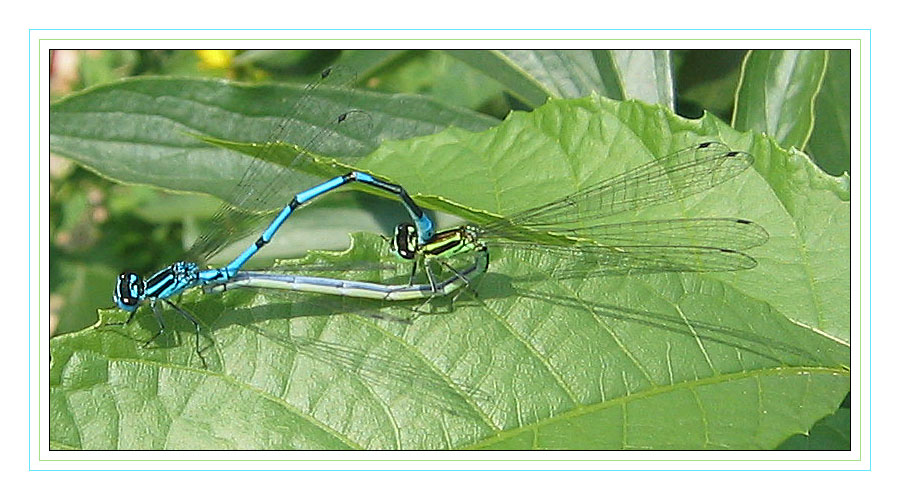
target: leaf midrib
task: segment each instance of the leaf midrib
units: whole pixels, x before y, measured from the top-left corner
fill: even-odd
[[[766,368],[720,375],[701,379],[691,380],[663,386],[654,386],[648,389],[617,398],[588,405],[578,405],[569,410],[515,429],[501,432],[495,435],[461,448],[465,450],[478,450],[494,443],[501,442],[525,432],[537,431],[541,427],[551,423],[561,421],[637,400],[644,399],[684,389],[691,389],[721,383],[753,378],[758,376],[791,375],[807,375],[813,373],[849,376],[849,371],[843,369],[820,367],[799,366],[795,367],[784,367]]]

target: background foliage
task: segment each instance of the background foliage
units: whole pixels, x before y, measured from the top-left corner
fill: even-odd
[[[849,218],[847,177],[831,178],[794,149],[805,152],[832,175],[849,168],[849,57],[846,53],[814,51],[211,51],[54,53],[53,79],[57,96],[88,89],[55,103],[51,111],[51,144],[56,156],[51,174],[51,289],[53,334],[73,332],[97,321],[96,309],[107,307],[114,276],[127,267],[145,275],[178,258],[233,183],[226,172],[239,172],[244,156],[211,144],[204,145],[155,120],[165,109],[165,119],[212,137],[235,141],[265,141],[268,126],[254,120],[250,105],[278,116],[278,92],[288,96],[329,64],[353,68],[356,86],[367,90],[341,102],[368,111],[366,134],[339,142],[333,153],[416,191],[423,206],[471,219],[471,208],[504,214],[567,193],[597,173],[597,157],[619,168],[640,163],[677,144],[713,137],[757,157],[754,179],[679,208],[679,215],[740,215],[762,223],[773,237],[757,254],[759,269],[727,276],[666,276],[588,280],[573,289],[533,286],[508,280],[534,261],[501,258],[479,286],[479,296],[462,299],[453,313],[429,314],[352,304],[355,314],[322,314],[337,308],[333,301],[238,294],[211,298],[189,293],[185,300],[215,332],[217,351],[209,371],[198,365],[191,346],[149,350],[100,326],[54,339],[51,437],[59,448],[716,448],[849,449],[847,409],[835,409],[849,389]],[[348,247],[347,234],[361,229],[386,235],[403,214],[392,201],[346,191],[307,207],[266,256],[295,257],[301,250]],[[312,254],[302,265],[384,259],[380,239],[358,235],[349,254]],[[226,92],[239,105],[231,123],[183,106],[189,97],[208,96],[218,106]],[[508,195],[504,200],[478,198],[494,190],[471,190],[471,179],[489,179]],[[243,87],[196,78],[211,76],[264,85]],[[130,331],[137,336],[153,329],[152,318],[143,318]],[[216,426],[223,404],[235,412],[228,426]],[[361,279],[389,280],[383,271],[360,271]],[[560,181],[570,175],[569,166],[579,167],[574,186]],[[666,111],[689,117],[712,113],[693,123]],[[527,318],[553,318],[534,327]],[[672,210],[637,215],[653,218]],[[594,134],[616,130],[615,138]]]

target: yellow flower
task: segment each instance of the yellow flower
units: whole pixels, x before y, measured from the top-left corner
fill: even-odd
[[[235,54],[235,50],[196,50],[197,54],[201,62],[202,66],[207,68],[224,69],[229,68]]]

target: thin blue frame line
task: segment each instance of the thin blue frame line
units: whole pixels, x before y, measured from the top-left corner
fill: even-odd
[[[27,181],[28,191],[28,209],[30,214],[31,202],[31,185],[30,181],[31,173],[31,103],[31,37],[29,29],[28,46],[28,102],[27,106],[28,120],[28,139],[27,143],[28,151],[27,155],[29,168]],[[28,271],[29,275],[28,284],[28,321],[27,319],[29,333],[28,350],[28,366],[29,386],[31,383],[31,334],[32,330],[31,325],[31,283],[30,274],[32,269],[31,260],[31,220],[29,216],[28,231]],[[30,441],[32,435],[31,428],[31,391],[29,387],[27,399],[28,403],[28,440]],[[29,442],[28,447],[28,467],[31,471],[31,448]]]
[[[31,28],[28,32],[35,31],[384,31],[388,32],[393,31],[586,31],[596,32],[605,31],[867,31],[871,32],[871,28],[598,28],[268,28],[264,29],[256,28],[151,28]]]
[[[869,209],[869,228],[870,232],[869,241],[869,294],[870,300],[869,310],[870,328],[871,326],[871,210],[872,202],[871,197],[872,175],[871,162],[871,156],[870,154]],[[31,164],[31,115],[30,111],[31,83],[30,73],[31,67],[31,59],[29,56],[28,69],[28,104],[29,111],[28,116],[28,160],[30,166]],[[29,222],[28,231],[28,268],[30,273],[31,265],[31,225]],[[29,278],[28,287],[28,326],[30,332],[31,330],[30,316],[31,308],[31,282]],[[869,75],[870,81],[869,85],[870,97],[871,95],[871,29],[869,29],[869,53],[869,62],[870,66]],[[31,190],[30,177],[31,173],[29,168],[29,173],[27,181],[28,189],[28,206],[31,207]],[[869,423],[870,435],[870,465],[868,470],[871,470],[871,389],[870,391],[870,403],[869,407],[870,411]],[[28,396],[28,410],[29,420],[28,427],[30,437],[31,433],[31,423],[30,390]],[[870,120],[869,122],[870,138],[869,143],[871,152],[871,99],[869,99]],[[28,359],[29,375],[31,367],[31,358],[30,341],[28,347],[29,361]],[[871,362],[869,371],[870,381],[870,389],[872,377]],[[311,29],[309,30],[298,30],[301,31],[324,31],[321,29]],[[870,335],[870,359],[871,361],[872,344]],[[30,55],[31,40],[29,36],[28,46]],[[29,469],[30,467],[30,445],[28,454],[29,458]],[[249,31],[272,31],[270,30],[246,30]],[[142,31],[155,31],[155,29],[145,29]],[[116,31],[121,29],[106,29],[109,31]],[[360,31],[358,30],[339,30],[342,31]],[[749,28],[740,31],[752,31]],[[571,31],[585,31],[583,30],[568,30]],[[609,31],[615,31],[619,29],[606,30]],[[38,31],[41,29],[36,29],[33,31]],[[274,31],[284,31],[282,29]]]
[[[871,299],[872,295],[872,162],[871,155],[872,141],[871,137],[872,125],[871,103],[872,83],[872,67],[871,28],[865,29],[846,28],[816,29],[803,28],[797,29],[784,28],[774,29],[722,29],[718,28],[698,29],[627,29],[623,28],[601,29],[449,29],[320,29],[184,29],[150,29],[146,28],[134,29],[115,28],[99,29],[74,29],[30,28],[29,32],[28,47],[28,151],[27,155],[29,168],[27,183],[29,211],[31,206],[31,114],[30,110],[31,98],[31,31],[38,31],[864,31],[868,33],[869,67],[869,148],[870,152],[869,169],[869,249],[868,253],[869,263],[869,305],[868,309],[870,330],[872,313]],[[872,471],[872,368],[871,364],[872,352],[872,336],[869,335],[870,348],[869,353],[869,468],[864,470]],[[546,469],[556,471],[603,471],[607,470],[626,471],[645,469]],[[31,280],[28,279],[28,331],[31,332]],[[31,449],[28,445],[28,470],[63,471],[77,470],[81,471],[86,469],[31,469]],[[28,231],[28,269],[31,273],[31,222],[29,218]],[[28,390],[28,441],[31,435],[31,391]],[[859,471],[859,469],[774,469],[778,471],[824,470],[831,471]],[[249,470],[296,471],[314,470],[329,471],[342,469],[245,469]],[[168,469],[90,469],[96,471],[115,471],[122,470],[141,471],[145,470],[154,471]],[[653,469],[663,471],[671,470],[686,471],[715,471],[721,469]],[[31,344],[29,339],[28,348],[29,385],[31,370]],[[731,471],[758,471],[766,469],[727,469]],[[517,469],[494,469],[491,471],[522,471]],[[442,471],[445,469],[420,469],[431,471]],[[450,471],[466,471],[466,469],[446,469]],[[215,469],[196,469],[191,471],[202,471]],[[367,471],[371,469],[349,469],[359,471]],[[243,469],[219,469],[223,470],[245,470]],[[538,471],[543,469],[524,469]],[[187,471],[186,469],[172,469]]]
[[[216,471],[226,472],[231,471],[269,471],[273,472],[308,471],[332,471],[336,472],[355,471],[377,471],[381,472],[408,471],[422,472],[441,471],[477,471],[482,472],[505,471],[517,472],[528,471],[569,471],[573,472],[606,471],[614,471],[643,472],[647,471],[710,472],[755,472],[759,471],[772,472],[834,471],[859,472],[868,469],[152,469],[37,469],[41,471],[68,471],[89,472],[94,471],[101,472],[129,472],[142,471],[191,472]]]
[[[870,115],[869,124],[869,154],[870,158],[869,169],[869,274],[869,320],[870,330],[869,341],[870,345],[869,356],[869,423],[869,471],[872,470],[872,386],[873,381],[872,374],[872,348],[873,336],[871,335],[872,305],[872,231],[872,152],[872,141],[871,137],[872,133],[872,64],[871,31],[869,29],[869,111]]]

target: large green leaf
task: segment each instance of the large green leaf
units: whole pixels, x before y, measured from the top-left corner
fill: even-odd
[[[196,136],[211,136],[226,140],[263,143],[277,139],[310,147],[323,154],[339,157],[353,157],[370,153],[384,140],[405,138],[433,133],[451,125],[474,130],[482,130],[496,123],[494,119],[462,109],[449,107],[426,98],[403,95],[390,95],[321,86],[309,92],[302,87],[277,84],[244,85],[221,81],[184,78],[133,78],[94,88],[67,97],[51,106],[51,151],[77,161],[103,176],[127,183],[148,184],[171,190],[206,193],[233,202],[233,188],[247,168],[248,157],[199,141]],[[304,186],[310,187],[322,179],[296,172],[275,185],[277,203],[281,204]],[[360,111],[346,124],[336,125],[337,116],[350,110]]]
[[[205,368],[194,352],[190,325],[171,312],[165,317],[185,337],[179,348],[145,349],[124,335],[147,339],[157,330],[153,315],[143,310],[129,328],[103,325],[52,339],[51,440],[59,448],[139,448],[670,449],[772,449],[791,435],[806,432],[822,417],[832,413],[849,389],[849,205],[846,185],[822,173],[801,154],[784,151],[764,136],[734,131],[715,118],[687,121],[653,105],[586,98],[553,101],[531,113],[515,113],[498,127],[477,134],[453,128],[432,136],[387,143],[355,165],[403,184],[421,203],[465,216],[481,213],[505,215],[558,197],[680,147],[714,138],[756,156],[755,169],[704,194],[622,216],[619,220],[693,216],[740,216],[761,223],[772,236],[767,244],[751,251],[760,265],[751,271],[703,274],[653,274],[552,279],[552,270],[563,264],[548,254],[493,251],[490,271],[474,285],[478,294],[436,300],[413,311],[406,306],[324,297],[231,292],[215,297],[189,291],[181,304],[203,322],[214,341]],[[391,262],[381,238],[364,234],[347,254],[313,254],[306,263],[341,266],[338,275],[373,281],[403,280],[406,268],[349,271],[362,261]],[[164,334],[153,345],[169,345],[176,339]],[[104,312],[104,323],[125,314]]]
[[[846,179],[835,179],[821,172],[803,154],[784,151],[770,140],[758,135],[737,133],[712,116],[695,121],[679,119],[654,107],[638,103],[588,99],[555,101],[530,114],[516,114],[501,126],[477,135],[453,129],[421,141],[389,143],[356,165],[404,185],[424,206],[441,209],[463,217],[477,220],[472,208],[504,215],[559,198],[589,184],[674,150],[712,138],[754,154],[756,175],[746,175],[722,188],[684,202],[640,211],[639,218],[683,216],[740,216],[761,223],[772,236],[767,244],[752,253],[761,264],[754,272],[733,274],[725,278],[740,290],[769,303],[799,323],[819,329],[844,340],[849,340],[849,209]],[[479,179],[475,190],[470,179]]]
[[[418,96],[380,94],[341,87],[321,86],[312,90],[297,85],[244,85],[231,82],[185,78],[134,78],[76,93],[52,105],[50,126],[52,151],[77,161],[101,175],[119,182],[145,184],[173,191],[206,193],[236,204],[244,193],[233,189],[246,170],[252,158],[199,140],[199,136],[213,136],[223,140],[265,142],[277,139],[314,148],[319,153],[340,157],[353,157],[371,152],[381,141],[434,133],[450,125],[479,131],[496,123],[495,119]],[[314,215],[301,221],[289,221],[268,255],[285,256],[313,248],[335,248],[322,241],[346,243],[347,231],[385,229],[358,203],[347,204],[349,197],[342,195],[340,211],[321,203],[307,209]],[[297,170],[285,173],[274,183],[266,172],[258,177],[265,185],[268,209],[278,209],[298,191],[322,182],[322,177]],[[336,116],[353,109],[352,118],[336,125]],[[340,75],[339,80],[352,80],[356,73]],[[263,171],[272,165],[257,163],[254,169]],[[235,252],[223,253],[233,258]]]

